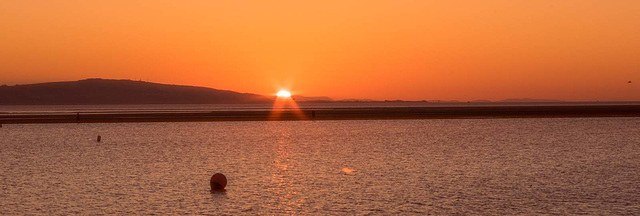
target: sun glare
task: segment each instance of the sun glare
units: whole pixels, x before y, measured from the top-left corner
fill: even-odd
[[[283,98],[287,98],[291,97],[291,93],[285,90],[280,90],[277,94],[276,93],[277,97]]]

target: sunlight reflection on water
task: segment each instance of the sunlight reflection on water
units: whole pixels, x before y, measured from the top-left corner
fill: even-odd
[[[355,170],[346,167],[341,169],[343,170],[342,171],[346,173],[351,173]]]

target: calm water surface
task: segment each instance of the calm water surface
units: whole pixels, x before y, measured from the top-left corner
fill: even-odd
[[[259,122],[81,124],[4,125],[0,130],[0,215],[26,214],[282,214],[529,214],[640,214],[640,118],[577,118],[571,119],[390,120]],[[229,181],[226,193],[209,193],[209,177],[216,172],[226,173]],[[97,135],[103,136],[101,144],[95,141]]]

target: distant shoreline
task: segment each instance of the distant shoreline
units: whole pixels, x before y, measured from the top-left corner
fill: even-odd
[[[96,112],[29,113],[9,114],[0,114],[0,124],[64,123],[113,123],[136,122],[186,122],[231,121],[285,121],[308,120],[367,120],[390,119],[471,119],[502,118],[568,118],[591,117],[640,117],[640,105],[599,105],[595,106],[575,105],[565,106],[469,106],[447,107],[383,107],[361,108],[339,108],[319,109],[305,108],[298,110],[290,110],[270,111],[266,110],[220,111],[144,112],[110,112],[106,113]]]

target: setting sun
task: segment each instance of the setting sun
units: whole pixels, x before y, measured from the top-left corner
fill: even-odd
[[[291,97],[291,93],[288,91],[284,90],[280,90],[276,95],[278,96],[276,97],[283,98],[287,98]]]

